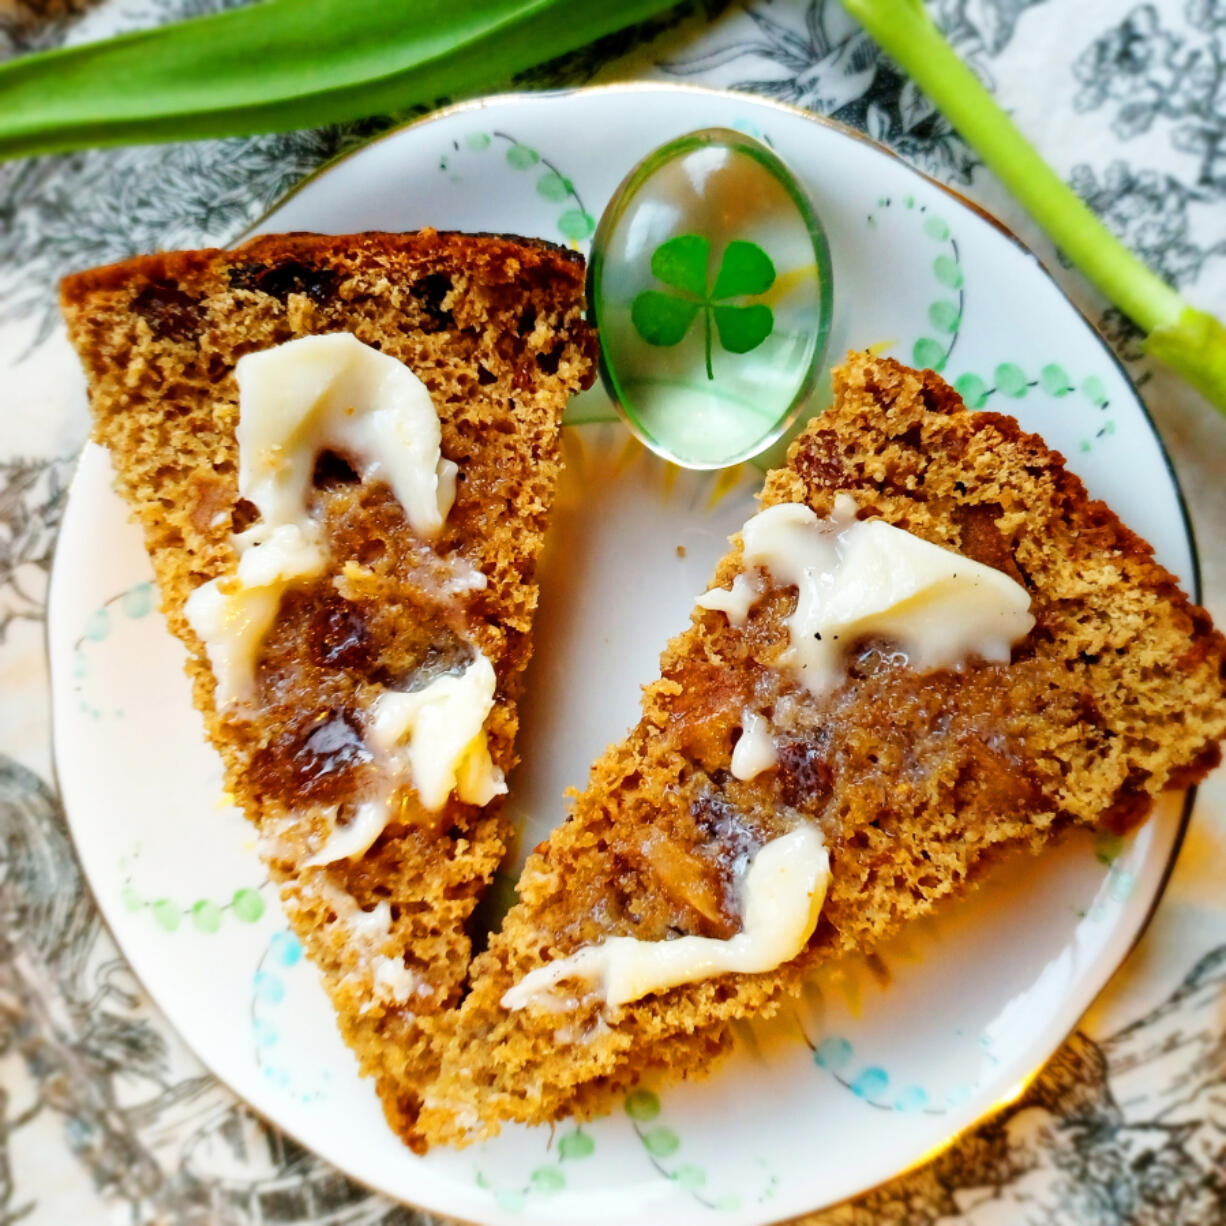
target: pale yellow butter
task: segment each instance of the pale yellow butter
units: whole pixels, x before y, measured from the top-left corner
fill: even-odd
[[[733,749],[730,766],[732,776],[742,780],[749,780],[776,765],[778,760],[777,748],[771,733],[770,721],[746,707],[742,714],[742,734]]]
[[[441,425],[425,386],[405,365],[344,333],[302,338],[240,359],[235,369],[240,395],[238,492],[261,513],[256,525],[233,539],[239,559],[236,574],[212,580],[194,591],[185,604],[185,617],[204,644],[217,681],[216,704],[221,710],[247,697],[251,687],[256,656],[287,587],[323,573],[327,560],[318,527],[307,514],[307,498],[317,457],[325,448],[340,451],[367,477],[388,482],[416,533],[428,539],[438,534],[454,499],[456,466],[440,456]],[[464,587],[479,587],[484,577],[470,567],[456,576]]]
[[[493,666],[480,652],[461,675],[441,675],[419,691],[382,693],[373,704],[368,740],[376,752],[400,758],[424,807],[432,812],[442,808],[452,790],[466,803],[483,805],[507,790],[503,776],[490,758],[484,722],[493,707],[496,682]]]
[[[244,697],[251,683],[257,652],[276,615],[284,591],[293,584],[323,574],[327,556],[317,541],[312,525],[283,524],[257,538],[246,532],[236,574],[209,581],[193,591],[185,603],[184,613],[192,628],[205,644],[216,681],[215,704],[222,710]]]
[[[743,572],[735,576],[731,589],[713,588],[698,597],[696,603],[699,607],[709,610],[724,612],[730,624],[739,628],[746,623],[750,608],[761,596],[761,589],[753,575]]]
[[[658,991],[728,973],[758,973],[771,970],[799,954],[814,931],[830,879],[829,855],[819,830],[805,824],[762,847],[749,861],[741,888],[742,931],[727,940],[690,936],[648,943],[631,937],[611,937],[532,971],[502,996],[501,1005],[511,1011],[534,1006],[557,1012],[557,985],[574,980],[601,996],[607,1006],[615,1008]]]
[[[780,659],[780,667],[814,694],[825,693],[842,681],[848,649],[868,637],[881,636],[896,644],[917,671],[958,667],[971,657],[1007,663],[1012,647],[1034,627],[1027,590],[1003,573],[879,520],[855,520],[855,502],[845,493],[836,500],[834,517],[824,521],[803,504],[785,503],[769,507],[747,521],[742,532],[744,565],[763,568],[777,584],[797,587],[797,606],[787,622],[790,643]],[[727,607],[731,600],[705,607]]]
[[[301,338],[239,359],[235,372],[240,394],[240,420],[236,432],[240,450],[239,489],[259,510],[264,524],[301,522],[316,460],[322,449],[336,449],[358,468],[363,478],[387,482],[416,533],[429,539],[437,535],[454,500],[456,465],[440,456],[441,426],[426,387],[408,367],[345,332]]]
[[[361,856],[371,847],[392,818],[391,796],[398,787],[410,783],[427,811],[441,810],[452,790],[464,802],[482,806],[507,790],[503,774],[491,761],[484,722],[493,707],[496,679],[489,659],[480,652],[460,676],[443,675],[418,691],[382,693],[373,704],[366,739],[379,767],[379,794],[356,805],[349,822],[335,826],[319,849],[302,865],[305,869]]]

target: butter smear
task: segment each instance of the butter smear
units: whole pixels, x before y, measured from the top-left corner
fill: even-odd
[[[829,856],[819,830],[804,824],[763,846],[749,861],[741,887],[742,931],[725,940],[686,935],[674,940],[644,941],[631,937],[610,937],[530,972],[502,996],[501,1005],[512,1012],[535,1004],[554,1011],[557,985],[575,980],[602,996],[605,1006],[615,1008],[669,988],[727,973],[757,973],[773,969],[799,954],[815,929],[830,878]]]
[[[836,687],[844,676],[847,653],[857,642],[877,635],[897,644],[912,668],[922,672],[958,667],[973,655],[991,662],[1009,662],[1012,646],[1034,626],[1027,590],[1001,572],[877,519],[856,520],[854,498],[840,493],[831,519],[823,520],[801,503],[784,503],[769,507],[748,520],[742,531],[744,565],[762,568],[776,584],[798,588],[796,608],[786,622],[790,642],[780,658],[780,668],[817,696]],[[735,583],[731,592],[719,588],[699,598],[700,607],[723,609],[733,624],[743,623],[742,600]]]
[[[327,541],[308,508],[315,464],[321,451],[336,450],[367,480],[382,481],[391,488],[415,534],[428,541],[438,536],[454,501],[457,468],[441,455],[441,424],[426,387],[408,367],[344,332],[303,338],[241,358],[235,368],[240,400],[238,493],[260,512],[254,526],[231,538],[238,562],[234,572],[206,582],[193,592],[184,606],[187,620],[204,644],[216,681],[215,705],[223,712],[251,698],[258,653],[288,587],[324,575],[329,561]],[[411,782],[427,811],[440,810],[453,790],[466,802],[483,805],[506,788],[501,773],[492,763],[483,724],[494,703],[495,675],[489,660],[477,650],[462,676],[442,676],[417,692],[384,692],[372,704],[366,738],[380,772],[378,793],[358,800],[343,825],[333,808],[334,829],[306,866],[364,854],[392,818],[392,792]],[[448,594],[483,589],[487,577],[462,558],[446,559]]]

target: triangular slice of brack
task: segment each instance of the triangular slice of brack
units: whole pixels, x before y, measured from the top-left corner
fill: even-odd
[[[939,376],[855,354],[835,375],[835,404],[798,438],[696,610],[690,627],[664,651],[661,679],[646,688],[641,723],[598,761],[569,818],[526,863],[517,904],[473,970],[474,984],[418,1125],[426,1142],[464,1143],[510,1120],[533,1122],[595,1111],[648,1070],[699,1071],[728,1044],[732,1019],[770,1014],[824,958],[871,949],[905,923],[966,888],[995,853],[1016,847],[1039,851],[1072,823],[1123,831],[1143,819],[1158,792],[1198,780],[1217,760],[1226,722],[1222,638],[1139,540],[1064,467],[1063,459],[1004,415],[968,412]]]
[[[342,1031],[378,1084],[391,1124],[408,1137],[417,1108],[417,1086],[433,1072],[433,1034],[458,999],[471,951],[464,924],[503,853],[506,833],[497,808],[515,755],[516,709],[537,597],[534,573],[559,469],[558,432],[567,397],[592,381],[596,341],[583,320],[583,263],[569,252],[535,240],[423,233],[265,237],[238,248],[151,256],[68,278],[61,294],[71,337],[87,369],[97,439],[109,449],[121,490],[143,526],[171,628],[187,645],[196,701],[225,763],[228,787],[259,828],[261,850],[336,1007]]]

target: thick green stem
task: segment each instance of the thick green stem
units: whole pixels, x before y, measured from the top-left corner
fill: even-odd
[[[1226,411],[1226,328],[1213,317],[1190,307],[1179,294],[1125,247],[1044,161],[972,72],[946,42],[918,0],[843,0],[845,7],[917,83],[1054,242],[1102,293],[1149,335],[1149,351],[1186,377],[1220,408]]]

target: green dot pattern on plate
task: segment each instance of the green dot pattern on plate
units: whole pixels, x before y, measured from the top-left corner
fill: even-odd
[[[264,900],[255,889],[246,887],[237,890],[233,896],[231,905],[236,917],[243,922],[253,923],[259,920],[263,914],[265,909]]]
[[[950,255],[940,255],[934,260],[933,269],[936,278],[943,284],[952,289],[960,289],[963,285],[963,273],[958,263]]]
[[[1095,857],[1105,865],[1111,866],[1124,848],[1124,840],[1121,836],[1104,832],[1096,836],[1094,846]]]
[[[178,929],[182,916],[181,909],[169,899],[161,899],[154,902],[151,906],[151,914],[154,921],[159,927],[168,932],[172,932]]]
[[[522,1193],[512,1190],[503,1190],[495,1193],[495,1201],[502,1210],[512,1213],[517,1213],[523,1211],[525,1199]]]
[[[926,234],[939,241],[946,241],[950,236],[950,229],[948,225],[943,219],[934,216],[928,218],[924,223],[923,228]]]
[[[836,1072],[847,1066],[853,1055],[852,1045],[847,1039],[839,1037],[831,1037],[822,1041],[814,1052],[815,1063],[820,1067]]]
[[[1107,405],[1108,399],[1104,385],[1098,376],[1088,376],[1081,384],[1081,393],[1092,403],[1101,408]]]
[[[541,1194],[550,1195],[556,1194],[566,1187],[566,1177],[556,1166],[542,1166],[533,1170],[530,1176],[530,1182],[533,1189]]]
[[[86,624],[84,636],[89,639],[96,642],[103,640],[110,631],[110,612],[104,607],[95,610]]]
[[[996,367],[994,375],[996,389],[1004,395],[1015,399],[1024,397],[1028,390],[1028,380],[1021,367],[1013,363],[1002,363]]]
[[[1057,398],[1065,395],[1073,390],[1068,374],[1059,364],[1051,363],[1046,365],[1041,369],[1039,379],[1040,385],[1046,393]]]
[[[577,208],[564,211],[558,219],[558,226],[563,235],[569,239],[580,240],[590,237],[595,231],[595,219],[584,210]]]
[[[692,1191],[702,1187],[706,1182],[706,1173],[698,1166],[691,1164],[683,1164],[672,1171],[672,1180],[685,1189]]]
[[[122,595],[121,602],[124,613],[132,619],[141,619],[151,611],[153,604],[153,589],[151,583],[142,583],[130,589]]]
[[[676,1133],[670,1128],[663,1126],[659,1126],[643,1134],[642,1139],[643,1145],[652,1156],[659,1158],[670,1156],[680,1148],[680,1141]]]
[[[948,300],[938,300],[930,305],[928,309],[928,318],[932,326],[943,332],[951,333],[957,330],[960,320],[960,312],[957,304]]]
[[[638,1089],[629,1094],[625,1101],[625,1111],[629,1117],[637,1122],[649,1122],[658,1116],[660,1112],[660,1102],[658,1096],[650,1090]]]
[[[207,933],[214,933],[219,930],[222,920],[222,909],[215,903],[206,899],[201,899],[195,903],[191,909],[191,918],[194,925],[199,931]]]
[[[874,1066],[865,1069],[858,1075],[850,1087],[851,1091],[859,1097],[870,1100],[876,1099],[884,1092],[888,1085],[889,1080],[888,1075],[883,1069]]]
[[[559,202],[565,199],[570,195],[572,188],[566,179],[555,171],[549,170],[537,180],[536,189],[539,195],[548,201]]]
[[[123,887],[120,895],[121,901],[126,910],[130,912],[134,912],[140,909],[144,904],[144,900],[134,887],[129,884]]]
[[[509,165],[516,169],[529,169],[539,163],[540,157],[536,150],[524,144],[515,143],[507,150],[506,159]]]
[[[559,1154],[561,1159],[568,1160],[578,1160],[586,1158],[592,1155],[595,1149],[595,1144],[593,1140],[587,1133],[578,1131],[562,1136],[559,1141]]]
[[[981,377],[972,373],[961,375],[954,383],[955,389],[962,398],[968,408],[975,409],[980,408],[986,403],[989,389]]]
[[[947,355],[945,347],[939,342],[930,338],[922,337],[915,342],[912,353],[913,365],[918,368],[938,371],[942,369]]]
[[[492,138],[488,133],[480,132],[474,132],[467,135],[465,139],[465,144],[468,149],[475,152],[487,149],[491,143]]]

